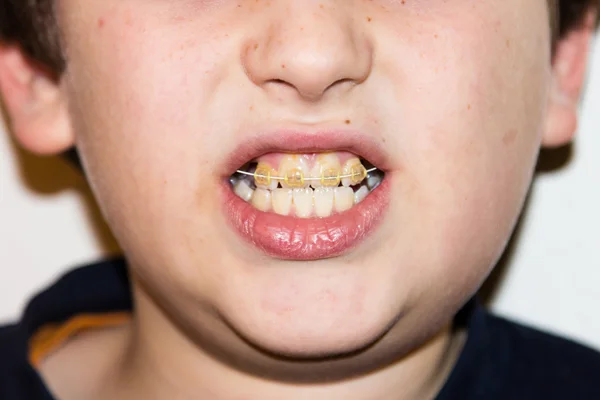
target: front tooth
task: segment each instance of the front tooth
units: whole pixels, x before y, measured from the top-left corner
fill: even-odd
[[[245,201],[248,202],[252,199],[254,191],[250,186],[246,180],[239,180],[234,186],[234,193]]]
[[[254,193],[252,197],[252,205],[259,210],[264,212],[268,212],[271,208],[272,203],[271,196],[271,191],[267,190],[268,189],[257,188]]]
[[[277,176],[277,171],[268,164],[264,163],[259,163],[256,168],[254,172],[254,177],[255,185],[259,188],[273,190],[277,188],[278,184],[277,180],[271,178]]]
[[[339,187],[334,189],[335,205],[335,211],[339,213],[349,210],[354,204],[354,193],[351,187]]]
[[[283,188],[307,188],[310,182],[305,179],[309,177],[310,170],[308,164],[308,160],[304,157],[296,155],[288,155],[283,158],[280,164],[278,172],[279,177],[284,178],[280,182]]]
[[[358,191],[357,190],[354,194],[354,200],[355,204],[357,204],[361,202],[366,198],[369,193],[369,191],[367,187],[365,186],[361,186]]]
[[[352,175],[353,172],[356,167],[357,169],[357,165],[362,165],[359,158],[355,157],[353,157],[346,161],[342,170],[342,175],[346,176],[347,175]],[[351,176],[350,177],[342,178],[342,184],[344,187],[348,187],[355,184]]]
[[[285,189],[279,188],[272,191],[272,207],[274,212],[281,215],[289,215],[292,207],[293,193],[292,189]]]
[[[310,183],[313,188],[321,187],[322,186],[335,187],[339,185],[339,176],[341,172],[341,165],[338,156],[333,153],[326,153],[318,155],[310,174],[312,180]]]
[[[295,210],[295,216],[302,218],[308,218],[312,216],[313,208],[313,189],[309,188],[303,189],[293,189],[293,202]]]
[[[315,189],[314,190],[314,204],[315,214],[319,217],[327,217],[331,215],[333,210],[334,202],[334,189],[327,187],[320,187]]]

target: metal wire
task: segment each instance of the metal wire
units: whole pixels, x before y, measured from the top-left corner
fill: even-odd
[[[268,176],[262,175],[256,175],[253,173],[248,172],[240,170],[237,170],[236,172],[243,175],[255,177],[265,178],[269,178]],[[311,178],[304,178],[304,181],[319,181],[323,178],[319,177],[315,177]],[[340,174],[339,179],[351,178],[354,176],[351,174],[347,174],[345,175],[341,175]],[[279,177],[271,176],[270,179],[274,180],[283,181],[286,179],[283,177]],[[378,170],[377,168],[373,168],[366,170],[367,174],[372,172]]]

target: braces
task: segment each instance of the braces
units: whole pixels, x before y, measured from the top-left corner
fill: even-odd
[[[291,186],[303,186],[305,182],[320,181],[325,186],[337,186],[342,179],[348,178],[352,179],[352,184],[357,184],[363,181],[369,173],[376,171],[379,168],[372,168],[367,170],[364,166],[360,165],[360,170],[350,174],[340,175],[339,173],[328,175],[326,175],[327,172],[331,172],[331,170],[326,171],[321,177],[311,177],[305,178],[303,173],[298,169],[293,170],[293,175],[288,174],[284,177],[271,176],[269,171],[266,175],[263,173],[257,174],[258,170],[254,173],[238,170],[236,172],[243,175],[254,177],[255,182],[267,186],[269,186],[272,180],[282,181]]]

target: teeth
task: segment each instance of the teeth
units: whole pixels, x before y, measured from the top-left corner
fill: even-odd
[[[313,190],[310,188],[303,189],[293,189],[293,202],[295,210],[295,216],[302,218],[308,218],[312,216],[313,208]]]
[[[334,202],[334,189],[327,187],[321,187],[314,189],[314,204],[315,212],[316,216],[321,217],[327,217],[331,215],[333,210]]]
[[[295,155],[287,155],[281,162],[279,168],[278,176],[283,177],[283,181],[279,182],[283,188],[304,188],[308,187],[309,182],[304,179],[309,177],[309,171],[308,162],[306,158]]]
[[[358,157],[354,157],[346,161],[342,170],[342,175],[352,175],[359,171],[361,166],[364,169]],[[360,183],[360,181],[356,182],[356,178],[355,180],[354,177],[342,178],[342,186],[347,187]]]
[[[279,188],[272,191],[272,203],[273,211],[278,214],[287,216],[289,215],[292,207],[293,193],[292,189],[283,189]]]
[[[256,208],[261,211],[266,212],[270,211],[272,203],[271,197],[272,197],[271,191],[261,188],[257,188],[254,192],[252,199],[252,205]]]
[[[234,193],[245,201],[248,202],[252,199],[254,191],[253,190],[250,186],[246,180],[239,180],[234,186]]]
[[[335,207],[335,211],[339,213],[349,210],[354,204],[354,193],[351,187],[339,187],[334,189]]]
[[[354,194],[354,200],[355,204],[357,204],[361,202],[366,198],[369,193],[369,191],[367,187],[365,186],[361,186],[358,191],[357,190]]]
[[[272,190],[276,189],[278,185],[278,181],[272,178],[273,176],[277,176],[277,171],[269,165],[265,163],[259,163],[254,173],[254,180],[257,187],[259,188]]]
[[[285,154],[266,155],[245,165],[238,173],[230,176],[230,182],[236,195],[262,212],[273,212],[283,216],[294,215],[299,218],[327,217],[334,213],[343,213],[362,201],[383,182],[384,174],[367,162],[363,165],[361,159],[350,154],[323,153],[315,155]],[[347,159],[342,166],[339,159]],[[367,173],[367,167],[374,170]],[[342,179],[340,175],[350,175]],[[278,164],[278,169],[271,167]]]
[[[367,185],[369,189],[369,190],[373,190],[379,186],[379,185],[382,181],[383,177],[376,171],[370,172],[367,178]]]
[[[310,182],[310,183],[313,188],[317,188],[322,186],[335,187],[339,185],[340,179],[341,166],[337,155],[332,153],[325,153],[318,156],[310,173],[311,178],[319,178]]]

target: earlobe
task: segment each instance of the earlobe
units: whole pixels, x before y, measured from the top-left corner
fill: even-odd
[[[66,101],[60,86],[60,82],[41,66],[26,57],[19,47],[2,43],[0,47],[0,89],[7,116],[10,130],[20,145],[32,152],[45,155],[58,154],[73,146],[74,142],[74,136],[70,124]]]
[[[557,147],[569,143],[573,138],[577,129],[578,121],[578,106],[585,79],[591,41],[596,27],[596,12],[588,12],[585,20],[574,28],[558,41],[556,45],[552,63],[552,80],[546,124],[542,140],[543,147]]]

